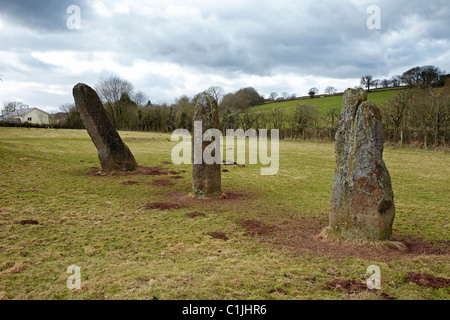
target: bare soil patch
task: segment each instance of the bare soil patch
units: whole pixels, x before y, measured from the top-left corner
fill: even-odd
[[[220,239],[225,241],[229,240],[229,239],[226,234],[225,234],[221,232],[211,232],[213,233],[208,233],[207,235],[215,239]]]
[[[288,251],[296,255],[300,255],[310,253],[324,255],[333,258],[351,257],[383,261],[409,259],[417,256],[428,255],[448,255],[450,251],[421,240],[401,237],[392,237],[392,241],[399,241],[405,244],[408,250],[404,251],[400,251],[392,248],[378,248],[365,245],[359,245],[352,242],[342,241],[325,241],[317,238],[327,224],[327,221],[309,220],[302,218],[292,218],[288,219],[271,221],[270,226],[274,228],[270,233],[257,234],[255,241],[270,243],[279,249]],[[258,226],[248,222],[250,228],[258,228]]]
[[[163,164],[166,165],[172,165],[172,162],[167,161],[163,161]]]
[[[163,168],[158,166],[156,167],[146,167],[140,166],[134,171],[124,171],[104,172],[100,169],[95,167],[91,167],[91,171],[87,173],[88,176],[107,177],[123,177],[140,175],[159,176],[161,175],[178,174],[177,172],[173,171],[168,172]]]
[[[183,177],[181,176],[175,175],[177,176],[171,176],[171,179],[183,179]]]
[[[159,180],[156,180],[152,182],[152,185],[157,186],[171,186],[175,185],[172,181],[163,179]]]
[[[277,227],[266,225],[258,221],[254,220],[245,220],[240,223],[240,225],[249,231],[249,234],[254,235],[256,234],[261,235],[267,235],[275,231]]]
[[[189,212],[191,213],[186,213],[186,217],[187,216],[191,218],[201,217],[205,217],[206,215],[207,214],[196,212]]]
[[[124,185],[136,185],[140,183],[136,181],[135,181],[125,181],[121,183]]]
[[[325,289],[330,290],[343,291],[348,293],[349,294],[359,293],[364,291],[368,291],[367,285],[361,282],[351,279],[352,280],[342,279],[335,279],[337,280],[330,281],[326,283],[326,285]]]
[[[404,279],[404,283],[411,282],[423,287],[435,288],[445,288],[450,287],[450,279],[446,279],[437,277],[424,273],[415,273],[413,272],[408,274],[406,278]]]
[[[39,223],[39,222],[35,220],[31,220],[31,219],[29,220],[22,220],[18,223],[20,224],[23,225],[29,225],[27,224],[34,225],[38,225]]]
[[[226,169],[222,169],[221,172],[226,173],[230,171]]]
[[[149,203],[145,205],[145,209],[156,210],[166,210],[181,209],[185,207],[179,204],[169,203],[156,202],[158,203]]]
[[[234,205],[243,201],[251,198],[253,196],[250,194],[241,193],[229,191],[224,191],[225,197],[218,199],[211,199],[207,200],[194,198],[190,193],[186,193],[175,191],[169,191],[164,194],[168,196],[174,201],[182,203],[186,203],[188,205],[197,205],[211,209],[217,209],[217,206],[221,208],[225,205]]]

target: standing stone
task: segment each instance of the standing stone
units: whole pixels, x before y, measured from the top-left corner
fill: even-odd
[[[93,89],[86,85],[79,83],[72,89],[76,107],[91,138],[98,151],[98,155],[103,171],[107,172],[116,171],[131,171],[136,169],[137,165],[136,161],[130,150],[123,142],[117,131],[109,119],[99,97]]]
[[[382,157],[383,153],[384,135],[381,112],[372,102],[367,101],[367,95],[363,89],[354,90],[349,88],[344,94],[343,103],[339,124],[339,128],[336,134],[336,165],[333,188],[330,204],[330,224],[328,232],[333,236],[343,239],[378,241],[390,240],[395,211],[392,186],[389,174]]]
[[[205,149],[213,142],[209,141],[203,141],[204,132],[210,129],[219,129],[220,125],[219,118],[218,104],[216,100],[204,93],[199,98],[195,107],[194,118],[194,132],[194,136],[192,140],[192,164],[193,168],[192,175],[192,184],[194,196],[200,199],[217,199],[222,196],[221,185],[221,166],[219,161],[215,162],[212,164],[207,164],[203,156]],[[195,143],[201,144],[201,150],[198,145],[197,150],[201,152],[201,163],[196,164],[195,149],[196,148]],[[202,129],[196,128],[195,123],[201,122]],[[212,154],[220,158],[220,149],[216,150],[219,154]],[[220,138],[218,142],[220,143]]]

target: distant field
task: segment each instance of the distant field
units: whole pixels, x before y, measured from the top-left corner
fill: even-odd
[[[302,299],[449,299],[450,287],[420,286],[412,280],[430,276],[448,279],[450,274],[449,254],[450,154],[434,151],[386,148],[385,160],[391,175],[395,198],[396,214],[393,239],[406,243],[410,251],[403,253],[317,240],[317,236],[328,223],[328,210],[335,164],[334,144],[290,141],[280,141],[280,170],[276,176],[260,176],[260,165],[223,166],[222,180],[227,199],[212,201],[198,201],[189,197],[191,186],[191,166],[168,164],[174,143],[167,134],[128,132],[119,132],[141,166],[152,167],[162,175],[126,174],[102,176],[96,150],[86,131],[14,128],[0,128],[0,299],[153,299],[263,299],[297,300]],[[367,268],[374,264],[381,268],[381,290],[368,291],[364,286]],[[67,267],[75,265],[81,268],[81,289],[72,291],[67,288]],[[337,283],[352,283],[360,286],[348,291]]]
[[[286,112],[292,112],[298,104],[302,104],[304,103],[312,105],[317,106],[320,112],[320,113],[324,114],[327,110],[333,107],[337,107],[339,111],[342,106],[343,95],[335,96],[322,96],[317,97],[313,99],[309,98],[283,102],[277,102],[263,105],[252,108],[252,112],[267,112],[271,110],[276,107]],[[368,99],[374,103],[378,106],[382,104],[387,100],[396,95],[397,90],[373,90],[368,95]]]

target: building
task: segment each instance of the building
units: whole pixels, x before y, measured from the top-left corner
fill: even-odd
[[[27,122],[35,124],[49,124],[49,114],[37,108],[28,108],[26,109],[17,110],[11,113],[3,115],[2,121],[9,122],[19,122],[23,123]]]

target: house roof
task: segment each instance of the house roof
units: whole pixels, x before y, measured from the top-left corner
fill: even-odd
[[[37,108],[28,108],[26,109],[17,110],[11,113],[4,115],[5,118],[20,116],[26,115],[28,113],[34,110],[38,110],[42,112],[47,113]]]

